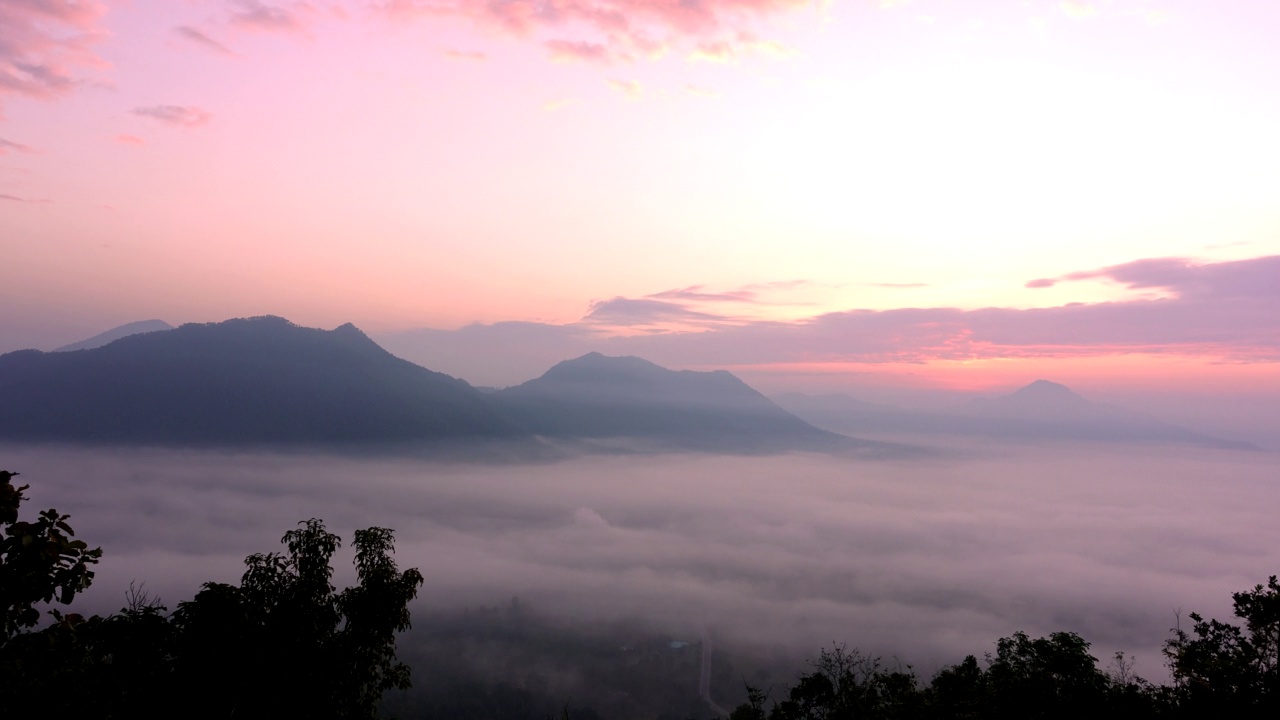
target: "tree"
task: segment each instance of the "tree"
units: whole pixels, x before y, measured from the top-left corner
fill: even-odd
[[[1189,614],[1193,624],[1191,634],[1176,626],[1164,651],[1175,685],[1176,692],[1183,709],[1192,714],[1207,711],[1239,716],[1280,710],[1280,584],[1275,576],[1271,576],[1266,586],[1259,584],[1251,590],[1233,593],[1234,614],[1245,621],[1244,627],[1212,619],[1206,620],[1197,613]]]
[[[1108,678],[1096,665],[1097,659],[1088,653],[1091,644],[1073,632],[1055,632],[1046,637],[1033,639],[1020,630],[1012,636],[998,640],[996,656],[988,656],[989,666],[987,673],[995,706],[992,717],[1041,718],[1071,718],[1097,715],[1106,701]]]
[[[774,706],[770,715],[771,720],[852,720],[856,718],[906,718],[919,716],[922,700],[916,677],[909,665],[905,670],[885,671],[878,658],[864,656],[857,650],[848,650],[838,645],[829,650],[822,650],[812,673],[801,676],[786,698]]]
[[[366,718],[375,716],[377,702],[387,689],[409,687],[409,669],[395,658],[395,634],[409,627],[408,605],[424,580],[417,568],[399,572],[393,560],[393,531],[381,527],[357,531],[354,542],[358,584],[339,593],[332,585],[330,559],[342,542],[338,536],[328,532],[320,520],[310,519],[282,537],[288,552],[249,555],[240,586],[208,582],[192,601],[180,603],[173,619],[179,630],[177,684],[226,716],[253,718]]]
[[[32,627],[39,622],[40,614],[36,604],[57,601],[63,604],[69,604],[75,595],[89,587],[94,576],[90,566],[98,562],[102,554],[101,548],[89,549],[85,542],[72,539],[75,533],[67,522],[70,517],[51,509],[41,512],[35,522],[19,521],[20,504],[28,498],[22,493],[30,486],[13,487],[12,480],[18,473],[0,470],[0,525],[3,529],[3,537],[0,541],[0,608],[3,612],[3,627],[0,631],[0,644],[7,642],[20,630]]]

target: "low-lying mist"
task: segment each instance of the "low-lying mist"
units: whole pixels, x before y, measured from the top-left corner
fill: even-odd
[[[1056,445],[1043,447],[991,447],[943,459],[862,461],[807,455],[748,458],[682,455],[583,458],[542,465],[488,465],[405,460],[142,450],[0,447],[0,468],[22,472],[18,480],[29,483],[27,513],[50,506],[69,514],[79,537],[106,551],[93,586],[74,606],[81,613],[119,610],[132,580],[173,607],[207,581],[238,582],[246,554],[280,550],[279,537],[299,520],[316,517],[349,542],[354,528],[393,527],[400,568],[419,567],[426,577],[415,614],[519,600],[545,615],[569,621],[638,617],[672,633],[695,637],[705,627],[723,647],[770,648],[809,657],[834,641],[915,665],[927,678],[940,665],[991,650],[996,639],[1022,629],[1035,636],[1062,629],[1079,632],[1104,662],[1117,649],[1137,657],[1139,674],[1164,678],[1159,650],[1179,611],[1229,617],[1231,595],[1280,571],[1279,460],[1272,454],[1190,449]],[[339,587],[353,578],[346,547],[335,560]]]

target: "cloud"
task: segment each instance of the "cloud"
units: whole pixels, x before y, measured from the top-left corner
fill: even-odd
[[[78,602],[81,612],[115,612],[131,578],[173,603],[190,598],[204,581],[237,582],[247,554],[279,548],[279,535],[304,517],[323,517],[329,529],[349,539],[353,529],[372,525],[395,528],[397,564],[424,569],[432,590],[413,607],[472,607],[513,597],[579,620],[610,613],[681,627],[707,620],[727,640],[786,646],[809,654],[833,640],[915,664],[927,678],[931,662],[954,663],[1020,628],[1036,635],[1064,629],[1082,633],[1100,657],[1118,649],[1143,655],[1143,672],[1158,674],[1174,606],[1224,618],[1230,611],[1230,593],[1265,578],[1280,562],[1280,527],[1273,521],[1275,465],[1253,456],[1162,448],[1090,453],[1077,446],[967,453],[949,460],[865,462],[803,456],[736,458],[660,456],[583,458],[543,465],[436,463],[406,459],[14,446],[5,449],[7,467],[32,483],[32,503],[70,513],[78,537],[106,551],[92,587]],[[346,585],[353,573],[349,544],[335,557],[335,584]]]
[[[1097,15],[1097,9],[1092,3],[1081,0],[1063,0],[1058,4],[1063,13],[1072,18],[1081,19],[1091,18]]]
[[[478,374],[493,384],[507,384],[527,379],[556,361],[594,349],[612,355],[637,355],[671,367],[714,367],[823,362],[874,363],[917,363],[1012,358],[1099,357],[1135,353],[1213,357],[1232,362],[1280,362],[1280,255],[1220,263],[1198,263],[1176,258],[1151,259],[1039,281],[1049,283],[1102,278],[1136,287],[1161,289],[1167,296],[1040,308],[953,308],[851,309],[785,320],[753,316],[753,307],[778,304],[765,292],[806,286],[792,282],[757,285],[721,293],[697,285],[635,298],[617,297],[592,304],[583,320],[565,325],[524,323],[514,335],[503,325],[473,326],[466,331],[435,331],[428,342],[402,342],[390,350],[426,366],[470,378]],[[552,362],[489,359],[502,347],[536,347],[538,359]],[[746,312],[727,314],[720,310],[726,304]]]
[[[671,323],[702,325],[727,320],[725,316],[692,310],[682,304],[647,298],[634,298],[616,297],[608,300],[593,302],[583,322],[626,327],[649,326]]]
[[[384,0],[371,6],[389,19],[402,22],[422,18],[450,16],[467,18],[476,23],[520,36],[537,38],[541,34],[556,32],[559,43],[582,43],[602,46],[610,57],[657,56],[674,47],[689,46],[706,51],[714,48],[727,57],[749,50],[768,52],[789,52],[780,44],[758,39],[752,31],[754,25],[777,14],[815,8],[810,0],[699,0],[695,2],[651,2],[647,0],[571,0],[564,2],[541,0]]]
[[[574,104],[578,101],[574,98],[563,98],[561,99],[550,100],[543,103],[542,106],[543,110],[554,112]]]
[[[152,118],[167,124],[185,127],[197,127],[208,123],[212,118],[212,114],[202,109],[189,106],[167,105],[158,105],[135,108],[133,114]]]
[[[0,200],[11,202],[25,203],[30,204],[47,204],[53,201],[46,199],[29,199],[7,194],[0,194]]]
[[[306,33],[306,27],[298,16],[299,12],[310,10],[310,6],[304,3],[295,3],[288,8],[264,3],[259,0],[232,0],[237,9],[229,10],[231,25],[246,29],[271,33]]]
[[[234,56],[234,53],[225,45],[210,37],[202,31],[190,26],[180,26],[175,29],[175,33],[205,49],[224,56]]]
[[[684,88],[688,93],[701,96],[712,97],[719,95],[716,91],[704,87],[686,84]]]
[[[697,285],[684,288],[664,291],[645,296],[651,298],[696,301],[708,301],[753,303],[757,302],[756,292],[748,290],[737,290],[717,293],[704,291],[704,286]]]
[[[1154,289],[1163,290],[1181,298],[1200,297],[1226,297],[1248,295],[1280,296],[1280,255],[1246,260],[1212,263],[1208,263],[1182,258],[1167,258],[1145,259],[1095,270],[1076,272],[1059,277],[1034,280],[1026,285],[1030,288],[1051,287],[1062,282],[1093,280],[1107,280],[1135,289]]]
[[[121,134],[114,137],[115,141],[121,144],[136,146],[145,145],[145,140],[136,136],[128,134]]]
[[[0,137],[0,155],[4,155],[13,152],[27,154],[33,154],[36,152],[34,148],[23,144],[9,141]]]
[[[699,43],[689,55],[691,60],[718,63],[727,63],[733,60],[737,54],[736,48],[730,43],[725,41]]]
[[[448,58],[457,60],[480,61],[487,60],[488,56],[485,53],[473,51],[463,51],[451,49],[446,49],[443,54]]]
[[[101,24],[107,12],[107,4],[98,0],[22,0],[0,2],[0,94],[45,98],[61,96],[71,91],[82,82],[81,72],[107,66],[92,48],[108,34]]]
[[[607,82],[613,87],[621,92],[630,99],[637,99],[641,97],[643,93],[643,89],[640,83],[636,81],[629,81],[623,80],[611,79]]]
[[[582,41],[556,40],[549,40],[543,44],[550,52],[551,58],[556,61],[579,61],[599,63],[610,63],[613,59],[609,50],[604,44]]]

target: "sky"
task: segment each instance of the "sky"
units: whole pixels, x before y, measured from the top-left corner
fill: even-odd
[[[272,313],[319,328],[353,322],[408,358],[481,384],[513,384],[578,351],[612,348],[683,368],[727,367],[774,389],[839,388],[858,378],[904,387],[978,391],[1047,377],[1117,394],[1133,389],[1280,399],[1280,92],[1279,5],[1201,0],[933,0],[800,2],[795,0],[340,0],[4,0],[0,19],[0,351],[52,348],[127,322],[157,317],[175,324]]]

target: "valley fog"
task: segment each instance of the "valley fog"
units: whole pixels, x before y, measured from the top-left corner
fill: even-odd
[[[24,518],[50,506],[69,514],[78,537],[105,551],[92,588],[71,606],[80,613],[117,611],[132,580],[173,608],[207,581],[238,582],[246,554],[282,550],[279,537],[301,520],[317,516],[349,545],[354,529],[380,525],[396,531],[396,560],[402,569],[417,566],[427,578],[412,611],[426,613],[519,600],[539,613],[568,622],[638,617],[674,635],[695,636],[705,626],[723,647],[771,648],[810,658],[833,641],[912,664],[927,678],[938,666],[993,650],[995,640],[1021,629],[1034,636],[1064,629],[1082,634],[1104,666],[1117,649],[1137,658],[1137,673],[1156,680],[1165,677],[1159,650],[1179,611],[1229,619],[1232,594],[1280,572],[1279,461],[1274,454],[1161,447],[988,446],[924,460],[853,460],[801,454],[753,458],[690,455],[591,457],[535,465],[443,463],[419,460],[51,447],[0,446],[0,468],[21,472],[18,484],[30,484]],[[349,546],[334,559],[340,588],[353,579]]]

